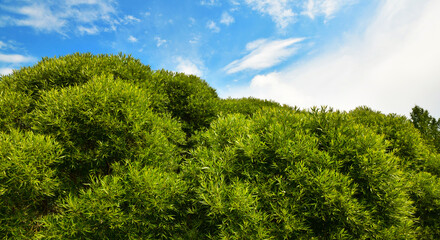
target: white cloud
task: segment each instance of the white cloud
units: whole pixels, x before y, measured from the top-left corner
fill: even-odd
[[[220,28],[216,25],[216,23],[212,21],[208,21],[207,26],[207,28],[211,30],[211,31],[216,33],[220,32]]]
[[[1,54],[0,52],[0,62],[13,63],[19,63],[32,62],[37,60],[34,57],[26,56],[18,54]]]
[[[200,3],[202,5],[212,6],[220,4],[215,0],[201,0]]]
[[[295,53],[297,49],[295,44],[303,40],[302,38],[290,38],[288,39],[280,40],[276,40],[270,41],[266,39],[261,39],[248,43],[246,47],[247,51],[250,51],[250,53],[241,59],[233,61],[224,68],[229,74],[249,69],[255,70],[259,70],[267,68],[274,66],[279,63],[291,56]]]
[[[130,35],[128,38],[128,42],[129,41],[133,43],[137,42],[139,40],[133,36]]]
[[[0,41],[0,49],[1,49],[5,48],[9,45],[7,44],[2,41]]]
[[[126,17],[124,18],[127,23],[132,23],[139,22],[137,23],[141,22],[141,20],[131,15],[126,15],[128,16],[124,16]]]
[[[313,19],[319,15],[324,15],[326,19],[334,18],[334,14],[344,7],[355,3],[359,0],[300,0],[302,1],[294,0],[244,0],[245,3],[254,10],[259,12],[264,15],[269,15],[281,30],[282,29],[295,22],[295,17],[299,14],[306,15]]]
[[[304,12],[303,10],[302,14],[306,15],[313,19],[318,15],[325,15],[326,18],[330,18],[340,9],[344,6],[352,4],[356,2],[358,0],[309,0],[305,3],[304,8]]]
[[[1,6],[5,10],[5,16],[1,17],[4,21],[3,26],[12,25],[30,27],[38,31],[47,32],[56,32],[65,35],[72,29],[78,30],[79,34],[95,34],[99,31],[92,30],[92,27],[88,30],[80,26],[89,25],[96,25],[96,23],[102,23],[99,25],[106,25],[111,27],[105,27],[112,30],[114,24],[119,22],[115,19],[116,9],[112,6],[116,3],[112,0],[76,0],[58,1],[42,0],[32,4],[32,1],[19,1],[12,4]],[[12,15],[7,16],[7,12],[12,13]]]
[[[199,43],[200,39],[200,37],[201,36],[197,35],[195,36],[190,40],[189,41],[190,44],[195,44]]]
[[[181,57],[177,57],[176,59],[177,63],[176,71],[178,72],[182,72],[186,74],[199,76],[199,77],[203,76],[203,73],[197,65],[190,60],[189,59],[185,59]]]
[[[0,41],[0,49],[5,50],[7,50],[15,52],[22,50],[20,46],[22,44],[20,44],[13,40],[7,40],[6,42],[2,41]]]
[[[17,9],[16,13],[26,16],[26,18],[22,19],[16,19],[13,21],[15,25],[32,27],[38,30],[51,32],[52,31],[61,32],[61,29],[65,26],[67,22],[60,16],[58,16],[51,11],[49,7],[41,4],[33,4],[35,5],[25,6]]]
[[[230,0],[230,2],[231,4],[237,6],[241,4],[236,0]]]
[[[221,23],[227,25],[227,26],[231,24],[235,21],[233,17],[228,13],[227,12],[223,12],[220,22]]]
[[[352,37],[338,47],[323,53],[310,60],[289,67],[281,71],[255,77],[249,86],[239,89],[232,90],[226,94],[234,97],[251,96],[274,100],[291,105],[295,105],[305,108],[313,106],[327,105],[344,110],[349,110],[362,105],[366,105],[383,112],[388,113],[408,114],[415,104],[427,109],[435,116],[440,117],[440,103],[439,99],[440,81],[440,48],[438,44],[440,40],[440,1],[422,0],[418,1],[408,0],[386,0],[381,3],[376,14],[365,32],[360,35]]]
[[[93,35],[98,33],[99,31],[97,27],[96,26],[90,27],[79,26],[78,28],[78,32],[79,31],[81,35],[86,34]]]
[[[12,73],[13,71],[13,69],[11,68],[0,68],[0,75],[7,75]]]
[[[196,20],[192,17],[190,17],[189,20],[190,22],[190,26],[194,25],[196,22]]]
[[[166,41],[168,40],[161,39],[160,37],[156,37],[154,38],[156,42],[156,46],[159,47],[168,42]]]
[[[254,10],[258,11],[263,14],[268,14],[273,20],[279,28],[286,28],[289,24],[294,22],[294,18],[296,15],[291,7],[291,1],[287,0],[244,0]]]

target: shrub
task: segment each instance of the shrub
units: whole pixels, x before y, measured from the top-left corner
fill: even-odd
[[[28,111],[33,100],[27,95],[19,92],[10,91],[9,89],[0,89],[0,131],[8,132],[12,129],[24,129],[25,127],[22,117],[27,114]]]
[[[175,173],[152,167],[144,167],[135,161],[125,166],[116,163],[114,174],[100,178],[94,178],[88,189],[81,190],[78,196],[70,196],[59,202],[60,213],[46,216],[41,222],[45,229],[38,236],[42,239],[162,239],[166,238],[181,239],[190,239],[191,237],[185,223],[186,219],[185,207],[187,186]]]
[[[23,133],[13,129],[10,133],[6,133],[0,132],[0,235],[2,239],[27,239],[31,237],[33,233],[39,230],[39,225],[34,221],[50,211],[53,200],[56,196],[59,189],[60,182],[55,171],[52,166],[62,160],[61,153],[61,147],[52,138],[27,132]]]
[[[198,77],[163,70],[155,71],[130,56],[116,55],[73,54],[61,57],[45,58],[34,66],[24,68],[0,79],[0,238],[5,239],[237,239],[440,239],[440,157],[434,148],[432,132],[423,132],[423,126],[395,114],[385,115],[363,106],[348,113],[325,108],[313,108],[307,111],[253,98],[233,99],[219,99],[214,89]],[[427,112],[419,111],[417,117],[419,123],[426,123]]]
[[[282,108],[294,110],[294,109],[286,105],[282,106],[280,104],[273,101],[257,99],[257,98],[250,97],[248,98],[233,99],[231,98],[221,100],[219,106],[220,110],[219,111],[225,114],[230,114],[239,113],[247,116],[251,116],[259,110],[265,107],[269,107]]]
[[[384,115],[379,112],[375,112],[368,108],[357,108],[349,114],[354,117],[355,121],[367,126],[385,137],[390,143],[388,151],[399,157],[399,164],[402,168],[408,182],[411,199],[416,207],[414,215],[418,220],[415,225],[419,228],[418,234],[418,239],[436,239],[440,237],[440,222],[432,219],[437,218],[440,211],[439,198],[440,200],[440,185],[435,183],[440,182],[440,155],[436,153],[435,149],[425,142],[419,132],[407,118],[392,114]]]
[[[129,81],[145,83],[145,80],[149,79],[152,73],[150,67],[144,65],[137,59],[123,54],[115,55],[93,55],[89,53],[81,54],[76,52],[75,54],[51,58],[45,57],[34,66],[21,68],[20,70],[2,78],[2,84],[8,86],[13,90],[22,92],[37,97],[44,91],[50,90],[54,88],[61,88],[71,86],[84,84],[90,80],[95,76],[104,74],[109,75],[113,75],[117,78]]]
[[[60,57],[44,58],[34,66],[23,68],[7,76],[3,76],[0,84],[7,88],[35,101],[39,100],[40,96],[46,91],[85,84],[96,76],[107,75],[134,84],[138,87],[147,90],[150,106],[157,113],[169,112],[173,116],[183,121],[183,128],[189,136],[196,130],[208,127],[210,122],[216,117],[218,97],[215,90],[209,86],[206,82],[195,76],[188,76],[184,74],[170,72],[164,70],[152,71],[149,66],[144,65],[138,60],[128,55],[93,55],[89,53],[83,54],[77,53]],[[33,109],[34,104],[30,104],[28,111]]]
[[[190,136],[196,131],[209,127],[210,122],[217,117],[218,107],[218,102],[219,100],[216,91],[212,88],[203,80],[193,75],[186,75],[182,73],[174,73],[163,70],[154,73],[153,78],[155,81],[164,83],[163,87],[169,101],[167,107],[168,111],[171,112],[172,116],[182,121],[183,123],[183,130]]]
[[[76,184],[87,181],[89,173],[98,174],[107,174],[111,171],[110,166],[112,162],[135,158],[147,164],[166,166],[173,168],[177,168],[178,145],[184,144],[184,135],[179,124],[166,114],[158,115],[151,110],[148,92],[131,84],[110,76],[96,77],[83,85],[67,87],[59,90],[44,91],[36,108],[29,116],[30,125],[34,131],[53,136],[64,147],[66,156],[60,166],[60,170],[66,172],[72,182]]]
[[[191,177],[199,203],[199,208],[207,218],[209,233],[215,238],[248,239],[276,239],[287,238],[310,239],[345,239],[349,238],[364,239],[372,238],[395,239],[411,239],[415,237],[414,219],[411,214],[414,210],[405,185],[405,180],[394,155],[386,152],[385,140],[370,130],[349,120],[346,113],[331,113],[315,110],[310,113],[295,112],[273,108],[257,112],[250,120],[241,115],[233,115],[223,116],[212,124],[209,130],[197,136],[199,144],[193,152],[193,157],[186,165],[186,171]]]

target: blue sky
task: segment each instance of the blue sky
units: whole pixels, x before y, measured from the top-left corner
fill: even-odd
[[[14,69],[35,64],[44,56],[60,56],[77,52],[108,53],[129,53],[154,69],[164,69],[198,75],[216,89],[221,97],[246,97],[251,96],[268,99],[303,108],[326,105],[343,110],[349,110],[362,105],[387,113],[409,114],[415,104],[429,110],[434,117],[440,117],[440,49],[440,1],[435,0],[217,0],[10,0],[0,0],[0,74],[9,74]]]

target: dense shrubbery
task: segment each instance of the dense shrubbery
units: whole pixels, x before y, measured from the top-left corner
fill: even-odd
[[[215,91],[199,78],[162,70],[156,72],[129,56],[76,54],[57,58],[46,58],[34,66],[22,69],[0,79],[0,238],[5,239],[440,239],[440,160],[437,143],[438,123],[423,110],[413,108],[412,121],[402,116],[381,114],[366,107],[360,107],[348,113],[322,108],[307,111],[253,98],[235,99],[219,99]]]
[[[57,175],[56,166],[62,159],[62,150],[61,146],[48,136],[38,135],[31,132],[21,132],[12,129],[10,133],[0,132],[0,235],[2,239],[7,238],[27,238],[40,229],[35,221],[44,215],[46,215],[55,208],[54,203],[55,198],[59,193],[60,180]]]

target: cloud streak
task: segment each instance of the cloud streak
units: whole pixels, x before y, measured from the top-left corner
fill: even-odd
[[[333,17],[333,15],[343,7],[347,5],[350,5],[356,2],[358,0],[308,0],[304,5],[304,9],[302,13],[303,15],[307,15],[308,16],[312,19],[319,15],[324,15],[327,19]]]
[[[264,15],[266,14],[270,16],[279,28],[286,28],[289,24],[294,22],[294,18],[296,15],[292,9],[289,0],[244,0],[252,9],[257,11]]]
[[[116,12],[113,0],[81,0],[53,1],[43,0],[35,3],[8,5],[3,5],[2,8],[11,14],[2,17],[3,26],[11,25],[16,26],[30,27],[38,31],[45,32],[56,32],[67,37],[67,32],[76,29],[78,34],[97,34],[98,30],[109,29],[115,29],[114,25],[118,24],[122,21],[134,21],[138,20],[131,16],[124,20],[119,21],[116,16]],[[102,25],[102,29],[98,29],[97,24]],[[93,27],[84,27],[84,25],[89,25]]]
[[[0,62],[11,63],[15,64],[22,63],[31,62],[36,61],[36,58],[28,56],[26,56],[18,54],[1,54],[0,52]]]
[[[246,50],[251,52],[239,60],[236,60],[227,65],[224,69],[228,74],[236,73],[245,70],[260,70],[268,68],[276,65],[285,60],[291,56],[296,52],[297,48],[295,44],[301,42],[304,38],[291,38],[287,39],[281,40],[276,40],[270,41],[266,39],[261,39],[248,43],[246,47]]]
[[[249,86],[233,90],[225,94],[233,97],[252,96],[279,101],[291,105],[295,105],[306,108],[312,106],[327,105],[344,110],[349,110],[361,105],[366,105],[386,113],[408,114],[415,104],[425,107],[436,116],[440,116],[440,108],[438,93],[440,86],[440,49],[437,45],[440,41],[440,1],[385,0],[381,3],[376,14],[371,23],[362,34],[353,36],[338,47],[318,55],[310,60],[293,65],[280,71],[254,77]]]
[[[294,0],[244,0],[245,3],[254,10],[264,15],[269,15],[276,24],[278,28],[283,29],[296,21],[296,18],[299,14],[308,16],[309,18],[313,19],[317,16],[323,15],[326,19],[331,19],[334,15],[336,13],[344,7],[355,3],[359,0],[304,0],[300,1]]]

